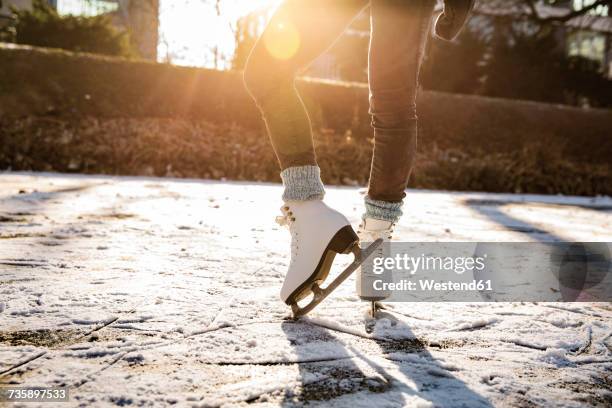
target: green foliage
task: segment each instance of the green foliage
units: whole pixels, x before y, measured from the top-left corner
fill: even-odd
[[[457,40],[451,43],[434,38],[430,42],[420,77],[424,88],[445,92],[471,94],[583,106],[600,107],[612,107],[612,80],[605,77],[600,63],[583,57],[568,56],[562,39],[565,34],[562,30],[504,19],[480,17],[472,26],[466,27]]]
[[[12,9],[14,21],[13,29],[14,35],[13,42],[37,46],[58,48],[80,52],[87,52],[117,56],[132,56],[133,52],[130,46],[127,33],[119,30],[113,26],[110,16],[106,15],[87,17],[83,16],[61,15],[43,0],[33,0],[32,10],[22,10]]]
[[[449,42],[438,38],[433,38],[429,41],[426,56],[421,70],[420,79],[424,88],[438,91],[465,94],[481,94],[485,76],[486,66],[481,63],[487,49],[487,44],[476,32],[467,29],[462,32],[458,41]]]

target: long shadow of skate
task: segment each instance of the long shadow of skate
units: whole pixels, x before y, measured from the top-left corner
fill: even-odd
[[[293,407],[308,401],[324,401],[347,398],[344,402],[348,404],[356,398],[368,398],[369,405],[404,406],[414,404],[419,400],[429,401],[433,406],[456,407],[492,407],[489,401],[469,388],[465,383],[453,375],[452,370],[460,370],[436,360],[427,349],[426,343],[416,338],[409,326],[385,312],[380,312],[378,319],[385,318],[393,328],[396,340],[378,336],[362,337],[346,332],[351,338],[346,341],[334,335],[334,331],[308,319],[295,322],[287,321],[281,326],[297,357],[300,383],[296,388],[284,391],[283,406]]]
[[[296,384],[292,382],[291,387],[286,389],[283,398],[283,406],[291,407],[301,405],[309,401],[327,401],[348,394],[364,390],[383,392],[389,385],[379,378],[373,379],[368,383],[366,376],[355,362],[352,354],[348,351],[343,343],[328,329],[308,323],[307,319],[296,321],[285,321],[280,325],[294,352],[294,356],[299,372]]]
[[[414,381],[417,390],[416,395],[430,402],[436,407],[492,407],[492,405],[486,398],[469,388],[467,384],[455,376],[452,372],[458,372],[462,368],[437,360],[428,350],[429,346],[417,338],[407,324],[399,320],[393,315],[384,311],[379,311],[376,319],[387,319],[391,324],[394,333],[400,335],[398,340],[391,340],[374,336],[374,339],[384,357],[395,365],[395,369],[405,377]],[[412,403],[404,399],[404,405]],[[415,344],[422,346],[415,349]],[[442,344],[435,347],[443,347]]]

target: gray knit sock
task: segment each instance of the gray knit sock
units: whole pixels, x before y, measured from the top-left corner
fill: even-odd
[[[289,167],[284,170],[280,173],[284,187],[284,192],[282,197],[284,201],[296,201],[319,200],[323,199],[325,193],[324,186],[320,177],[320,170],[318,166],[308,165],[307,166]]]
[[[403,213],[402,214],[401,208],[403,204],[402,202],[389,202],[377,200],[373,200],[367,196],[365,198],[365,205],[366,211],[362,218],[370,218],[388,221],[395,223],[399,220]]]

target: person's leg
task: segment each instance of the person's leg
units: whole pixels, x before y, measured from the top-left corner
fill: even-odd
[[[278,8],[249,57],[244,75],[246,86],[262,113],[272,144],[281,166],[281,175],[285,189],[283,197],[284,201],[317,199],[322,198],[324,193],[313,145],[310,121],[306,109],[297,92],[294,83],[296,74],[306,67],[317,57],[329,48],[361,10],[368,4],[370,0],[285,0]]]
[[[435,0],[372,0],[371,11],[371,34],[369,62],[370,110],[374,130],[375,142],[368,192],[365,200],[366,210],[364,217],[394,222],[402,215],[401,208],[416,149],[417,131],[416,98],[419,71],[429,31]]]

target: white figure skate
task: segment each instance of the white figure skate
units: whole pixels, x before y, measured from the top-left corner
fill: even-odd
[[[380,307],[379,302],[388,298],[391,294],[389,290],[374,290],[373,283],[376,279],[385,282],[391,282],[390,270],[381,275],[374,273],[372,269],[373,264],[369,263],[359,267],[356,277],[356,285],[357,293],[361,300],[367,301],[371,302],[371,315],[375,318],[376,310]],[[370,218],[365,218],[359,226],[358,233],[361,242],[373,242],[380,240],[386,243],[391,240],[394,225],[391,221],[387,221]],[[390,257],[388,245],[379,245],[374,252],[373,257]]]
[[[288,225],[291,235],[291,258],[289,268],[279,296],[284,302],[292,307],[294,318],[304,315],[312,310],[361,265],[361,264],[383,241],[375,242],[362,252],[359,246],[359,239],[348,221],[343,215],[329,207],[319,200],[310,201],[289,201],[281,209],[283,216],[277,217],[277,222],[282,225]],[[336,254],[354,253],[354,261],[332,282],[325,288],[320,287],[327,277]],[[302,308],[298,306],[298,302],[311,294],[315,295],[313,300],[307,305]]]

